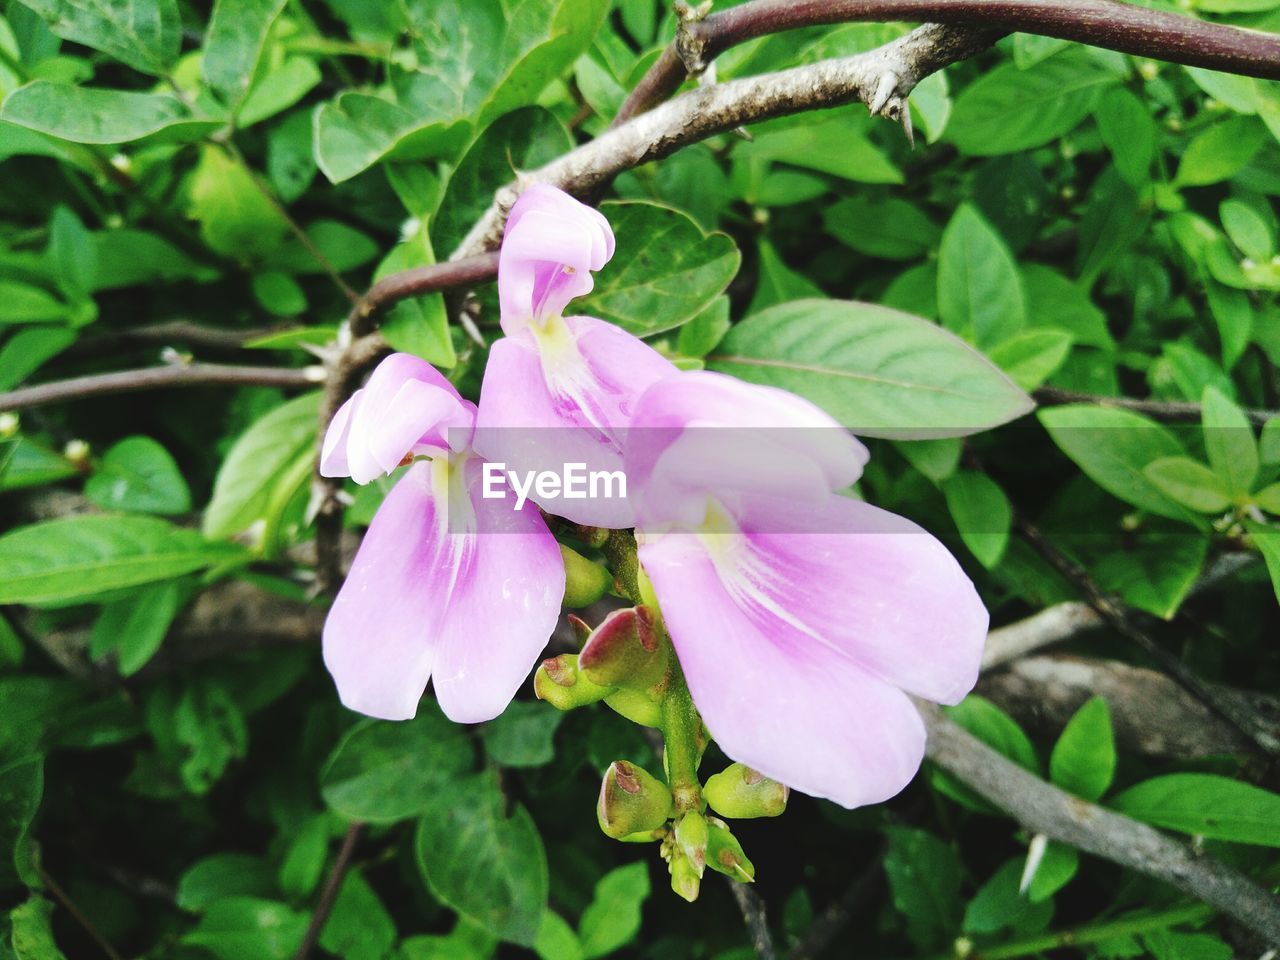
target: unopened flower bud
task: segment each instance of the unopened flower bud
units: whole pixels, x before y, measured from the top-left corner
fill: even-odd
[[[577,655],[563,654],[544,660],[536,672],[533,680],[536,697],[549,703],[557,709],[564,711],[599,701],[611,693],[613,689],[595,684],[582,674],[577,665]]]
[[[670,861],[671,882],[672,890],[686,901],[692,903],[697,899],[700,888],[700,877],[698,872],[684,855],[677,850]]]
[[[603,566],[590,560],[561,543],[560,548],[565,569],[566,582],[564,600],[564,606],[571,608],[586,607],[600,599],[612,584],[612,576]]]
[[[577,645],[581,648],[589,638],[592,631],[591,626],[579,617],[573,614],[567,614],[566,619],[573,632]]]
[[[671,793],[667,786],[638,765],[627,761],[619,760],[610,765],[603,779],[597,807],[599,825],[605,834],[616,839],[625,838],[637,833],[655,831],[664,825],[670,816],[672,805]]]
[[[709,830],[707,818],[698,810],[689,810],[675,823],[675,840],[680,851],[688,860],[700,879],[703,874],[707,861]]]
[[[740,882],[753,882],[755,875],[754,866],[746,856],[740,844],[723,821],[713,817],[708,817],[707,866]]]
[[[628,689],[609,688],[611,691],[605,699],[605,703],[616,712],[630,721],[639,725],[654,728],[661,727],[661,705],[645,693]]]
[[[789,789],[784,785],[768,778],[741,763],[734,763],[723,771],[709,778],[703,789],[703,795],[712,809],[721,816],[730,819],[744,819],[777,816],[785,810]]]
[[[11,412],[0,413],[0,439],[9,439],[17,433],[20,423],[17,413]]]
[[[593,632],[583,648],[580,657],[580,668],[595,682],[603,685],[622,686],[635,690],[647,690],[666,677],[669,661],[669,649],[658,631],[652,611],[645,605],[611,612]]]
[[[63,456],[73,464],[79,466],[87,463],[90,455],[90,446],[86,441],[79,439],[73,439],[65,444],[63,451]]]

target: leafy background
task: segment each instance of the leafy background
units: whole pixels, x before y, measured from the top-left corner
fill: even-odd
[[[659,770],[651,743],[604,708],[561,715],[523,696],[498,720],[471,730],[447,724],[428,700],[413,723],[362,722],[341,708],[320,663],[307,506],[319,400],[305,379],[358,292],[374,279],[448,255],[505,182],[599,133],[675,31],[674,16],[648,0],[325,0],[3,0],[0,34],[0,389],[119,369],[213,359],[285,371],[267,386],[207,386],[48,405],[0,422],[0,847],[0,957],[285,958],[295,953],[344,839],[355,842],[319,951],[356,960],[469,960],[534,951],[547,960],[617,956],[746,958],[754,954],[726,884],[708,883],[695,907],[675,900],[653,849],[606,841],[591,815],[601,770],[621,756]],[[1280,195],[1280,91],[1272,84],[1019,34],[919,85],[911,101],[921,146],[854,106],[761,123],[618,176],[605,206],[620,248],[583,310],[619,323],[680,360],[795,389],[875,438],[863,494],[936,530],[970,569],[999,624],[1078,597],[1083,576],[1120,598],[1156,641],[1145,653],[1110,627],[1071,640],[1078,663],[1185,669],[1274,710],[1280,542],[1280,421],[1257,412],[1277,408],[1280,320],[1275,196]],[[946,775],[929,767],[900,798],[852,813],[796,795],[783,819],[735,827],[755,863],[780,950],[803,943],[829,904],[846,902],[849,927],[824,955],[922,956],[963,943],[989,957],[1034,956],[1074,938],[1089,957],[1227,958],[1248,936],[1153,881],[1028,834]],[[1076,795],[1187,836],[1269,884],[1280,880],[1280,804],[1274,770],[1238,739],[1203,749],[1154,745],[1134,725],[1142,687],[1069,693],[1065,706],[994,673],[951,717],[1021,765]],[[497,336],[493,289],[466,300],[432,295],[399,302],[381,325],[389,342],[431,360],[474,396],[485,355],[459,317]],[[906,31],[894,23],[793,30],[738,46],[717,61],[722,79],[868,50]],[[1275,0],[1192,0],[1186,13],[1280,31]],[[358,531],[386,488],[359,490],[345,521]],[[1146,413],[1099,404],[1114,395],[1151,399]],[[1049,387],[1028,417],[1021,393]]]

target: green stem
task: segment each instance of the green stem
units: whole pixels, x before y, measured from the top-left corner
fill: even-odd
[[[700,783],[698,777],[700,754],[701,719],[690,695],[681,668],[673,657],[661,708],[661,728],[665,742],[668,779],[678,814],[701,807]]]
[[[1204,904],[1190,904],[1154,913],[1126,917],[1104,922],[1083,925],[1074,929],[1042,934],[1013,941],[994,947],[974,950],[963,955],[970,960],[1009,960],[1039,954],[1050,950],[1095,943],[1111,939],[1157,931],[1181,924],[1202,922],[1213,916],[1216,911]],[[958,949],[954,956],[962,955]]]

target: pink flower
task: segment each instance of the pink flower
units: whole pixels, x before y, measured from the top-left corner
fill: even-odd
[[[882,801],[898,793],[913,777],[923,757],[925,732],[908,693],[943,703],[957,703],[974,685],[988,623],[987,611],[960,565],[938,541],[908,520],[834,492],[856,480],[868,456],[864,448],[817,408],[790,394],[701,371],[656,383],[641,397],[632,424],[628,457],[630,480],[643,492],[639,504],[639,558],[653,588],[696,705],[726,755],[798,790],[851,807]]]
[[[493,344],[482,385],[476,443],[477,450],[488,459],[518,471],[561,471],[567,463],[583,463],[589,471],[621,471],[625,433],[636,399],[650,384],[677,372],[675,366],[637,338],[611,324],[594,318],[562,316],[569,302],[593,289],[592,271],[601,269],[614,253],[614,237],[603,215],[551,186],[539,184],[526,189],[510,211],[500,255],[498,285],[504,338]],[[599,499],[539,501],[544,509],[578,522],[611,527],[631,526],[626,501]]]
[[[324,625],[322,653],[344,703],[351,709],[386,720],[413,717],[430,678],[444,713],[457,722],[479,722],[500,715],[530,672],[558,619],[566,581],[558,544],[533,506],[516,509],[510,495],[500,499],[482,497],[482,460],[470,449],[476,411],[429,363],[404,353],[384,359],[367,382],[334,416],[323,445],[321,469],[325,476],[350,476],[360,484],[392,471],[408,458],[418,458],[390,491],[374,518]]]

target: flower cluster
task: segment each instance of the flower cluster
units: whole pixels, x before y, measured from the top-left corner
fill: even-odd
[[[822,411],[798,396],[705,371],[683,372],[642,341],[598,318],[563,315],[571,300],[586,294],[615,249],[605,217],[552,187],[534,185],[519,198],[508,220],[498,268],[503,338],[493,344],[477,409],[427,363],[401,353],[387,359],[335,417],[324,443],[322,471],[364,483],[411,463],[377,512],[325,626],[323,654],[345,704],[360,712],[391,719],[412,717],[429,679],[447,716],[471,723],[498,716],[527,677],[558,620],[566,582],[563,554],[537,506],[580,525],[635,528],[642,606],[604,621],[574,662],[548,661],[538,677],[549,700],[591,662],[598,680],[607,650],[629,638],[640,644],[633,669],[643,675],[655,634],[669,641],[698,714],[727,755],[744,766],[744,783],[775,782],[851,807],[887,799],[903,788],[922,762],[925,730],[908,695],[954,704],[974,685],[988,614],[960,565],[938,541],[912,523],[848,495],[869,458],[866,449]],[[592,470],[624,470],[633,490],[627,499],[548,500],[534,492],[518,510],[513,497],[482,497],[480,480],[486,459],[525,472],[584,462]],[[645,820],[623,817],[605,795],[638,796],[639,774],[627,767],[607,776],[600,820],[627,834]],[[659,726],[642,699],[624,703],[625,676],[611,675],[594,696]],[[668,816],[666,794],[652,812]]]

